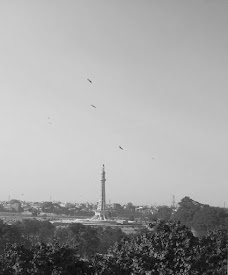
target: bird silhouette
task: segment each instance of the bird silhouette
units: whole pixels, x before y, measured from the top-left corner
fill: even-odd
[[[48,119],[48,124],[52,124],[51,118],[49,116]]]
[[[97,107],[91,104],[92,107],[95,108]]]
[[[86,79],[91,83],[92,85],[92,81],[90,79]]]
[[[124,149],[120,146],[118,147],[122,150]]]

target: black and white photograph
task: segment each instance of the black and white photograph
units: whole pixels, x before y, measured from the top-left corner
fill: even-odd
[[[228,97],[228,1],[221,0],[57,0],[0,0],[0,227],[0,275],[83,275],[228,275],[228,192]]]

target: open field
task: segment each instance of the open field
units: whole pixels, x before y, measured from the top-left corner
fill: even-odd
[[[89,220],[88,217],[82,216],[71,217],[61,216],[45,215],[47,216],[39,216],[35,217],[33,216],[20,213],[4,212],[0,212],[0,219],[1,219],[8,223],[12,223],[17,221],[21,221],[24,219],[36,219],[41,221],[45,220],[49,220],[52,223],[58,226],[67,226],[68,224],[75,223],[81,223],[86,226],[100,226],[115,227],[121,228],[122,231],[127,234],[134,233],[141,229],[145,227],[145,225],[137,224],[119,224],[115,221],[99,221]]]

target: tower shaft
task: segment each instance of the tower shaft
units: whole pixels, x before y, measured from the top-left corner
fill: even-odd
[[[105,188],[105,181],[106,181],[105,177],[105,173],[104,164],[101,172],[101,192],[100,201],[99,210],[105,210],[106,206]]]

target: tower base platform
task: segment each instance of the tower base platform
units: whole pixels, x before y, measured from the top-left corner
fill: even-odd
[[[104,210],[99,210],[95,211],[95,214],[92,218],[92,220],[108,220],[108,212]]]

